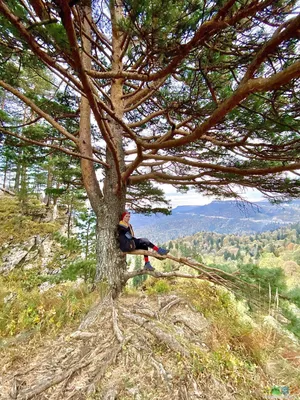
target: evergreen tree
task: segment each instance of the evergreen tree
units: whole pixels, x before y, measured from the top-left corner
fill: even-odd
[[[147,278],[147,276],[145,275],[138,275],[133,278],[133,285],[134,287],[138,287],[142,285],[142,284]],[[136,256],[135,259],[134,270],[141,270],[142,268],[142,261],[141,256]]]
[[[6,61],[0,65],[0,87],[24,106],[19,109],[5,109],[9,116],[27,108],[30,124],[42,126],[40,137],[33,137],[21,134],[22,122],[1,124],[0,132],[25,142],[60,151],[70,156],[79,158],[83,184],[97,219],[97,280],[106,280],[117,295],[125,284],[126,266],[117,246],[115,228],[128,199],[138,211],[148,212],[153,204],[156,210],[168,207],[154,183],[169,183],[184,191],[191,187],[206,195],[241,198],[240,187],[257,189],[275,201],[299,196],[300,184],[297,175],[293,175],[299,168],[299,135],[298,102],[300,66],[297,56],[300,16],[294,14],[295,1],[263,2],[243,0],[239,2],[215,2],[168,0],[163,2],[128,0],[111,2],[84,0],[76,3],[59,0],[50,8],[48,0],[0,1],[1,57]],[[54,107],[46,88],[44,94],[35,93],[29,85],[22,91],[20,83],[22,70],[38,71],[43,65],[48,71],[49,80],[56,91],[71,90],[80,109],[69,113]],[[136,184],[145,189],[138,204],[132,194]],[[79,128],[66,123],[79,115]],[[162,201],[157,207],[150,199]],[[55,130],[55,135],[49,133],[49,126]],[[97,126],[93,130],[92,119]]]

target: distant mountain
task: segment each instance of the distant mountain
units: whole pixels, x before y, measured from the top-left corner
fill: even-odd
[[[179,206],[172,210],[172,215],[166,216],[161,214],[150,216],[132,214],[131,222],[134,228],[136,237],[147,237],[154,241],[162,243],[174,239],[195,234],[201,231],[208,231],[229,234],[250,234],[273,230],[286,225],[300,221],[300,199],[290,203],[286,203],[279,205],[273,205],[266,201],[251,204],[235,201],[214,201],[209,204],[201,206]]]

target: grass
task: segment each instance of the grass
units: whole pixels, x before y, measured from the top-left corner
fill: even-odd
[[[150,280],[146,282],[146,291],[148,295],[161,294],[166,294],[170,292],[173,289],[168,281],[164,279],[156,279],[154,280]]]
[[[185,296],[189,302],[211,322],[210,338],[208,344],[211,351],[205,354],[196,354],[194,364],[200,366],[200,373],[204,369],[223,381],[238,386],[242,381],[244,387],[253,387],[254,381],[258,375],[256,371],[265,369],[267,365],[275,365],[273,378],[275,383],[288,384],[291,391],[300,386],[300,379],[299,370],[284,356],[291,353],[292,344],[289,337],[269,326],[263,325],[262,315],[258,312],[250,314],[245,307],[240,307],[240,304],[231,293],[223,288],[215,286],[206,281],[190,282],[179,280],[176,289],[181,295]],[[267,382],[255,382],[262,389],[267,386]]]
[[[0,338],[6,338],[13,337],[24,332],[33,331],[37,334],[45,334],[56,333],[73,322],[78,321],[87,312],[97,296],[97,292],[89,293],[88,284],[77,285],[67,281],[70,277],[75,280],[74,274],[87,270],[86,265],[79,265],[73,263],[69,269],[65,270],[62,277],[55,276],[56,285],[44,293],[40,293],[39,287],[43,282],[51,280],[49,276],[43,276],[38,266],[29,270],[16,268],[8,275],[0,275]],[[17,199],[9,196],[0,196],[0,247],[9,242],[9,247],[16,243],[23,243],[35,235],[43,236],[56,232],[61,226],[57,223],[39,222],[35,220],[35,210],[40,214],[45,206],[36,200],[31,202],[31,208],[26,216]],[[6,245],[2,252],[6,251]]]
[[[0,337],[4,338],[17,335],[25,331],[33,331],[43,333],[56,333],[69,324],[79,320],[89,309],[95,300],[97,295],[96,292],[90,293],[87,285],[83,284],[76,286],[72,283],[62,283],[50,289],[44,293],[40,293],[37,287],[28,291],[23,289],[21,285],[3,289],[5,278],[0,277],[0,301],[1,305],[0,310]],[[11,292],[13,295],[10,301],[5,300]]]

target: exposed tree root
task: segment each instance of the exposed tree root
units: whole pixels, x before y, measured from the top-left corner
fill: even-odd
[[[123,343],[124,339],[124,338],[118,324],[118,312],[116,308],[114,306],[113,301],[111,301],[112,312],[112,316],[113,328],[115,335],[117,339],[120,343]]]
[[[102,360],[101,364],[97,368],[95,376],[93,378],[91,384],[90,382],[85,390],[87,394],[91,394],[95,392],[97,387],[97,384],[100,383],[100,382],[109,366],[115,363],[118,353],[122,350],[122,346],[120,345],[113,348],[108,349],[105,355]]]
[[[19,399],[29,400],[45,391],[52,386],[56,385],[61,382],[69,378],[76,371],[80,369],[85,367],[91,363],[92,359],[88,357],[88,360],[84,360],[72,368],[62,373],[58,374],[51,378],[47,377],[43,379],[37,384],[33,388],[29,389],[21,390],[18,394],[17,398]]]
[[[94,305],[94,306],[88,313],[82,321],[79,327],[79,331],[87,328],[95,322],[101,313],[103,311],[108,307],[110,306],[111,302],[111,298],[110,294],[109,294],[104,297],[104,298],[99,300],[99,302]]]
[[[206,397],[201,389],[201,384],[190,370],[195,354],[209,351],[204,339],[210,326],[208,321],[181,298],[175,295],[159,296],[156,303],[146,298],[129,305],[128,300],[121,298],[113,300],[111,293],[107,293],[105,297],[96,304],[82,321],[78,329],[67,338],[63,338],[47,349],[45,355],[38,355],[26,369],[31,372],[27,375],[24,370],[16,371],[6,382],[6,396],[16,400],[29,400],[35,398],[41,400],[58,400],[63,399],[84,400],[93,394],[101,393],[101,399],[112,400],[119,398],[142,398],[141,391],[146,389],[148,382],[155,379],[160,395],[159,399],[196,399],[200,398],[233,399],[230,393],[224,394],[227,390],[222,383],[218,382],[218,388],[210,393],[210,397]],[[168,255],[158,258],[168,258],[191,267],[197,271],[199,275],[183,274],[178,271],[165,273],[157,271],[147,273],[157,277],[186,277],[196,279],[206,279],[227,287],[229,282],[227,278],[234,279],[237,275],[225,274],[221,271],[183,258],[178,259]],[[146,272],[146,270],[126,272],[126,279]],[[143,379],[143,374],[147,374],[141,389],[137,379]],[[137,251],[131,254],[153,254],[151,252]],[[184,380],[178,380],[177,374],[184,374]],[[130,379],[130,387],[126,387],[126,379]],[[140,377],[135,380],[135,374]],[[116,375],[113,371],[120,371]],[[178,358],[181,362],[177,365]]]
[[[5,380],[5,384],[0,390],[4,395],[3,399],[27,400],[35,398],[41,400],[84,400],[91,398],[102,400],[150,398],[163,400],[200,399],[234,399],[223,382],[211,383],[212,387],[206,387],[208,377],[193,371],[201,360],[197,354],[207,354],[209,346],[209,338],[210,325],[206,319],[183,299],[174,294],[148,298],[142,297],[138,299],[122,296],[117,300],[113,300],[109,294],[96,308],[99,312],[88,317],[81,325],[85,329],[80,328],[70,335],[49,344],[43,353],[36,354],[29,367],[16,369]]]
[[[141,316],[135,315],[123,309],[123,316],[138,325],[144,328],[154,336],[160,341],[164,343],[174,351],[188,357],[190,355],[185,348],[171,335],[165,332],[155,323],[149,321]]]

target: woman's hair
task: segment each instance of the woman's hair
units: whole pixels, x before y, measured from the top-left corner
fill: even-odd
[[[121,216],[121,219],[122,221],[125,216],[126,215],[131,213],[127,211],[126,211],[124,212],[123,212]]]

